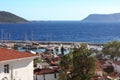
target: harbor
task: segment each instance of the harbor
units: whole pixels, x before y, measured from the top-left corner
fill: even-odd
[[[70,51],[71,50],[76,47],[78,47],[83,43],[87,44],[88,48],[89,49],[98,50],[102,50],[102,47],[105,45],[103,44],[90,43],[80,42],[68,42],[54,41],[15,41],[17,40],[12,41],[8,40],[3,40],[5,41],[0,41],[0,47],[11,49],[15,49],[19,51],[25,51],[29,52],[27,51],[34,53],[41,53],[46,51],[47,50],[53,52],[55,54],[60,54],[61,53],[60,50],[61,52],[61,47],[63,47],[66,54],[68,54]]]

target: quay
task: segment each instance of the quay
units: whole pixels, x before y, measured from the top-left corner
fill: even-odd
[[[78,44],[85,43],[91,45],[103,46],[105,44],[101,43],[94,43],[80,42],[70,42],[56,41],[29,41],[15,40],[0,40],[0,43],[25,43],[23,44],[28,43],[32,43],[45,44],[67,44],[65,45]]]
[[[105,45],[101,43],[93,43],[79,42],[69,42],[55,41],[28,41],[14,40],[1,40],[0,42],[0,46],[4,47],[4,46],[8,48],[11,48],[15,46],[15,45],[20,46],[25,46],[23,47],[28,46],[30,46],[38,48],[41,47],[52,47],[52,48],[61,46],[61,45],[65,47],[66,48],[74,48],[74,46],[78,46],[83,43],[87,44],[88,46],[88,48],[100,49],[101,51],[101,48]]]
[[[21,44],[33,44],[31,43],[36,44],[40,44],[45,45],[54,44],[58,45],[62,44],[67,45],[71,45],[78,44],[85,43],[89,45],[102,46],[105,44],[101,43],[94,43],[80,42],[69,42],[55,41],[29,41],[15,40],[0,40],[0,43],[9,43],[7,44],[11,43],[16,44],[16,43]]]

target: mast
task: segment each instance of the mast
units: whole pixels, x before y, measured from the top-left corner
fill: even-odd
[[[27,34],[25,32],[24,37],[25,41],[27,41]]]
[[[31,41],[33,41],[33,31],[31,31]]]
[[[8,40],[10,40],[11,35],[12,34],[8,33]]]
[[[1,41],[3,41],[3,29],[1,29]]]

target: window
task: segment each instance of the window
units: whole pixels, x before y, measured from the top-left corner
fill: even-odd
[[[54,78],[57,78],[57,76],[55,72],[54,74]]]
[[[9,73],[9,64],[5,65],[4,66],[4,73]]]

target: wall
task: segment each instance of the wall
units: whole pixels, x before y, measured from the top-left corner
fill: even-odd
[[[120,65],[114,64],[113,63],[114,71],[120,73]]]
[[[20,59],[12,61],[8,61],[0,62],[0,80],[4,77],[5,77],[5,76],[9,78],[8,80],[11,80],[11,78],[14,80],[14,79],[17,80],[33,80],[33,59],[31,58],[27,59]],[[5,64],[9,64],[10,67],[9,74],[5,74],[4,71],[4,65],[7,65]]]
[[[54,73],[52,74],[45,74],[45,80],[58,80],[59,78],[59,74],[57,72],[56,75],[57,77],[55,79]],[[36,75],[34,75],[34,80],[40,80],[44,80],[44,75],[37,75],[37,79],[36,79]]]

